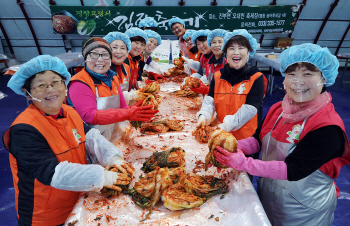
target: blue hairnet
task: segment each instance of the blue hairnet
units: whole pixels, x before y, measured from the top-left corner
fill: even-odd
[[[295,63],[300,62],[306,62],[310,63],[314,65],[321,71],[323,75],[326,80],[325,86],[329,86],[333,85],[338,74],[339,62],[337,58],[332,54],[330,52],[327,47],[323,48],[320,46],[315,44],[305,43],[306,44],[296,45],[291,47],[281,53],[280,60],[280,70],[283,76],[285,76],[285,73],[283,73],[287,68],[289,66]]]
[[[51,70],[56,72],[65,77],[65,81],[66,85],[70,82],[71,76],[67,69],[65,65],[59,58],[48,55],[40,55],[23,64],[13,76],[12,76],[7,85],[10,88],[16,93],[20,95],[27,96],[22,90],[22,88],[27,80],[27,79],[36,74],[47,70]]]
[[[102,39],[105,39],[110,45],[113,41],[118,40],[120,40],[124,42],[127,47],[128,53],[130,52],[131,48],[131,42],[129,38],[126,34],[119,32],[110,32]]]
[[[182,38],[185,40],[193,35],[196,31],[194,30],[187,30],[183,36]]]
[[[138,28],[133,27],[129,29],[125,32],[126,36],[127,34],[129,38],[137,36],[139,36],[145,39],[146,45],[148,42],[148,37],[146,33],[142,30]]]
[[[214,29],[216,30],[212,30],[210,34],[209,34],[207,38],[207,42],[209,47],[211,46],[211,42],[213,38],[218,36],[224,38],[225,34],[226,36],[227,31],[222,29]]]
[[[257,41],[247,30],[243,29],[237,29],[230,32],[229,32],[225,35],[224,40],[223,47],[222,45],[222,50],[223,50],[225,45],[230,38],[236,35],[240,35],[246,37],[249,42],[251,46],[252,50],[253,51],[249,52],[249,56],[248,60],[252,58],[255,53],[257,49]]]
[[[146,28],[151,27],[158,27],[158,23],[155,21],[153,17],[147,17],[143,19],[139,22],[138,26],[139,28],[148,27]]]
[[[158,46],[162,43],[161,38],[161,37],[158,33],[151,30],[145,30],[143,31],[147,34],[148,38],[154,38],[158,41],[158,45],[156,46]]]
[[[201,30],[195,31],[192,35],[192,41],[194,45],[198,45],[196,43],[196,39],[200,36],[206,36],[208,39],[209,34],[210,36],[211,31],[207,29],[203,30]]]
[[[169,20],[168,24],[170,28],[171,28],[174,23],[179,23],[184,25],[185,27],[185,23],[184,20],[180,19],[182,18],[177,17],[173,17],[173,18]]]

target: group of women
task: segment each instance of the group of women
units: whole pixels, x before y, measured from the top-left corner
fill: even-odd
[[[200,78],[202,85],[193,91],[206,95],[197,116],[199,124],[209,125],[215,114],[220,122],[219,128],[233,134],[238,140],[238,152],[230,153],[218,146],[213,154],[219,162],[229,167],[260,177],[258,184],[258,194],[267,215],[272,225],[332,225],[338,192],[334,182],[342,166],[350,163],[350,148],[343,122],[334,109],[331,96],[326,87],[333,85],[338,72],[339,62],[327,49],[313,44],[305,44],[289,48],[281,54],[281,71],[285,79],[283,83],[286,94],[283,100],[273,105],[262,120],[262,106],[266,85],[263,73],[248,64],[257,49],[257,41],[245,30],[234,30],[230,32],[221,29],[192,31],[185,29],[185,21],[176,17],[169,20],[169,27],[178,38],[182,58],[186,63],[186,71],[190,76]],[[127,175],[106,171],[104,167],[113,164],[125,169],[129,167],[120,150],[109,142],[115,123],[126,121],[148,121],[157,113],[148,106],[140,106],[143,96],[137,89],[142,83],[142,68],[147,64],[160,74],[164,73],[149,55],[161,42],[156,23],[153,18],[146,18],[139,23],[140,28],[130,28],[125,33],[111,32],[103,38],[90,37],[83,41],[82,52],[85,62],[84,69],[71,77],[62,61],[55,57],[45,55],[36,57],[24,64],[11,78],[8,85],[17,94],[23,95],[32,102],[16,119],[3,137],[4,144],[10,153],[10,163],[14,181],[16,204],[19,225],[60,225],[64,223],[79,197],[79,191],[96,191],[119,180],[130,180]],[[261,152],[261,160],[247,156]],[[67,104],[63,104],[67,94]]]

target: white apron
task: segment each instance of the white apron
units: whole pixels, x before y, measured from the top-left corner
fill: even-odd
[[[279,180],[266,178],[260,178],[258,181],[258,194],[265,211],[272,225],[277,226],[328,226],[332,225],[337,201],[336,196],[336,190],[333,179],[318,169],[310,175],[298,181]],[[271,136],[271,132],[282,116],[283,111],[269,133],[264,136],[262,140],[261,157],[262,161],[273,161],[271,160],[283,161],[295,148],[296,144],[285,143],[278,141]],[[300,133],[300,135],[307,120],[305,118]]]
[[[111,90],[111,92],[112,96],[106,97],[99,97],[98,90],[96,86],[96,96],[97,110],[101,110],[116,109],[120,108],[120,96],[118,95],[113,95]],[[96,129],[100,130],[101,134],[105,137],[110,141],[113,130],[113,126],[114,127],[116,123],[111,123],[113,124],[101,125],[88,125],[91,126],[93,128],[98,128]]]
[[[128,91],[129,87],[129,84],[127,79],[125,77],[122,84],[120,84],[120,86],[123,92],[124,91]],[[128,77],[129,79],[129,74]]]
[[[120,84],[120,86],[123,92],[124,91],[129,91],[129,82],[127,81],[130,81],[130,76],[132,75],[129,75],[125,68],[123,64],[122,65],[122,71],[125,72],[125,73],[127,77],[128,78],[124,78],[122,82],[122,84]]]

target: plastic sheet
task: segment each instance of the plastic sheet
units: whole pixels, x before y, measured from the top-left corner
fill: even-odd
[[[339,57],[350,58],[350,53],[342,53],[340,54],[336,55]]]
[[[7,59],[9,58],[4,54],[0,54],[0,60]]]
[[[147,214],[148,210],[137,207],[132,201],[131,197],[123,194],[116,198],[109,198],[99,193],[87,192],[82,195],[65,224],[78,220],[75,225],[136,225],[231,225],[249,226],[270,225],[255,190],[246,173],[230,169],[224,169],[218,172],[216,167],[212,167],[205,173],[204,168],[205,157],[209,150],[207,144],[198,143],[191,134],[197,124],[196,115],[200,108],[203,97],[198,97],[193,99],[174,96],[171,92],[179,88],[179,84],[170,82],[161,84],[160,94],[163,99],[159,106],[159,112],[156,116],[155,121],[167,118],[169,119],[186,120],[184,128],[180,131],[176,131],[153,135],[144,135],[126,123],[116,127],[113,133],[112,142],[123,152],[125,160],[131,163],[136,169],[130,187],[131,188],[138,179],[140,175],[144,175],[140,169],[143,163],[153,152],[167,150],[173,147],[182,147],[185,151],[186,168],[187,172],[195,172],[201,175],[212,175],[224,179],[231,190],[223,196],[219,195],[213,197],[200,207],[187,210],[171,211],[164,207],[161,201],[156,205],[151,217],[143,223],[138,222]],[[219,221],[216,221],[217,216]]]
[[[70,53],[63,53],[55,56],[62,60],[65,65],[68,69],[80,65],[84,62],[84,59],[80,52],[74,52]],[[23,65],[21,64],[15,64],[17,65],[10,64],[14,66],[11,66],[9,67],[4,74],[14,75],[13,74]]]
[[[75,67],[83,63],[84,61],[84,59],[81,53],[82,52],[73,52],[69,53],[63,53],[55,56],[62,60],[68,69],[74,67]]]
[[[261,63],[263,63],[274,69],[278,71],[280,71],[280,53],[276,53],[272,52],[273,53],[255,53],[252,59],[257,61]],[[277,59],[270,59],[264,56],[269,54],[272,54],[277,55]]]
[[[8,96],[8,95],[0,91],[0,100]]]

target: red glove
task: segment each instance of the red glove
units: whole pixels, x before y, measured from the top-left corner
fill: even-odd
[[[145,79],[146,86],[147,85],[151,83],[155,81],[153,81],[148,79]]]
[[[208,87],[201,82],[200,87],[196,88],[191,88],[191,90],[197,93],[204,95],[209,93],[209,87]]]
[[[128,107],[124,109],[115,109],[101,110],[97,110],[94,116],[93,123],[93,124],[104,125],[110,124],[127,120],[134,121],[148,121],[158,112],[150,109],[153,106],[149,105],[145,106],[141,106],[141,105],[143,101],[142,100],[138,102],[133,106]]]
[[[148,72],[148,78],[151,79],[153,78],[154,79],[157,81],[158,79],[162,79],[166,80],[166,78],[160,75],[153,72]]]
[[[152,108],[152,105],[141,106],[141,105],[143,101],[141,100],[134,105],[127,108],[126,109],[128,112],[128,120],[131,121],[149,121],[153,117],[156,112],[155,110],[151,110],[150,108]]]
[[[135,88],[137,91],[139,88],[137,84],[137,79],[139,75],[138,74],[138,68],[134,69],[131,69],[131,79],[129,85],[129,90],[132,90],[130,89]]]

